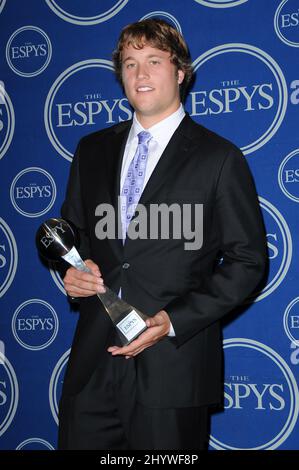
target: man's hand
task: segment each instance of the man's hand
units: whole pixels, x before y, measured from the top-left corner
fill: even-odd
[[[127,346],[120,347],[114,346],[109,347],[108,350],[113,356],[118,355],[125,355],[126,359],[131,358],[137,355],[147,348],[155,344],[165,336],[169,333],[170,327],[170,320],[168,315],[166,311],[161,310],[154,316],[146,320],[146,322],[148,329],[142,333],[139,337]]]
[[[91,269],[92,273],[88,273],[80,271],[73,267],[70,267],[67,271],[65,276],[63,280],[65,289],[68,295],[72,297],[86,297],[94,295],[98,293],[104,293],[105,289],[103,286],[104,282],[101,275],[99,268],[92,260],[88,259],[89,260],[85,260],[86,265]]]

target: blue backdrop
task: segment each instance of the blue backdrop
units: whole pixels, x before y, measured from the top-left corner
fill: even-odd
[[[0,0],[0,169],[1,173],[0,264],[0,449],[51,449],[56,447],[57,423],[57,405],[70,346],[78,314],[71,311],[59,276],[55,270],[42,264],[36,251],[34,240],[36,229],[45,219],[59,215],[73,152],[81,136],[131,117],[131,111],[113,75],[111,55],[121,29],[128,23],[150,16],[165,18],[181,31],[189,44],[197,78],[186,103],[186,108],[196,121],[228,138],[242,148],[254,176],[267,230],[270,270],[267,286],[246,313],[224,326],[225,372],[225,411],[213,416],[210,449],[299,449],[298,396],[299,342],[298,242],[299,156],[298,112],[299,106],[299,0],[84,0],[26,0]]]

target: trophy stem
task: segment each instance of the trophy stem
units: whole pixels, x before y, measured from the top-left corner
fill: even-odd
[[[106,311],[117,328],[122,344],[127,345],[136,338],[144,331],[147,329],[145,321],[148,317],[143,313],[120,298],[108,287],[104,284],[105,292],[96,294],[102,303]],[[68,253],[62,256],[62,258],[77,269],[84,272],[93,273],[84,262],[74,246]]]

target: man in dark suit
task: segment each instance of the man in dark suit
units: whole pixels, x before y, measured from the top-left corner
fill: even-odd
[[[64,285],[69,296],[80,300],[80,314],[64,383],[60,407],[59,448],[64,449],[206,449],[208,428],[208,408],[222,401],[222,354],[220,320],[252,294],[263,278],[266,261],[265,235],[253,182],[244,157],[233,144],[195,123],[185,112],[181,103],[181,97],[192,76],[191,62],[187,46],[179,33],[164,21],[149,19],[130,25],[123,30],[114,57],[116,73],[135,112],[133,119],[81,138],[73,161],[62,215],[77,227],[81,235],[80,253],[94,274],[82,273],[71,267],[65,272]],[[148,210],[146,223],[151,224],[150,207],[154,204],[176,204],[177,209],[202,207],[201,228],[196,223],[195,211],[189,218],[203,237],[200,246],[186,245],[186,236],[175,237],[175,228],[169,229],[169,237],[130,237],[130,230],[143,223],[138,217],[138,203]],[[129,303],[149,315],[148,329],[128,346],[121,346],[114,327],[95,294],[104,291],[103,278],[105,283]],[[122,221],[123,234],[120,238],[103,237],[98,234],[99,206],[109,204]]]

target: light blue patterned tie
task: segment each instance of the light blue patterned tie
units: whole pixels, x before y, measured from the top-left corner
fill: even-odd
[[[134,157],[130,163],[126,177],[123,186],[121,194],[121,216],[122,226],[123,242],[125,239],[129,224],[134,213],[142,192],[148,156],[148,150],[149,142],[152,137],[150,133],[146,131],[141,131],[138,135],[138,145]]]

